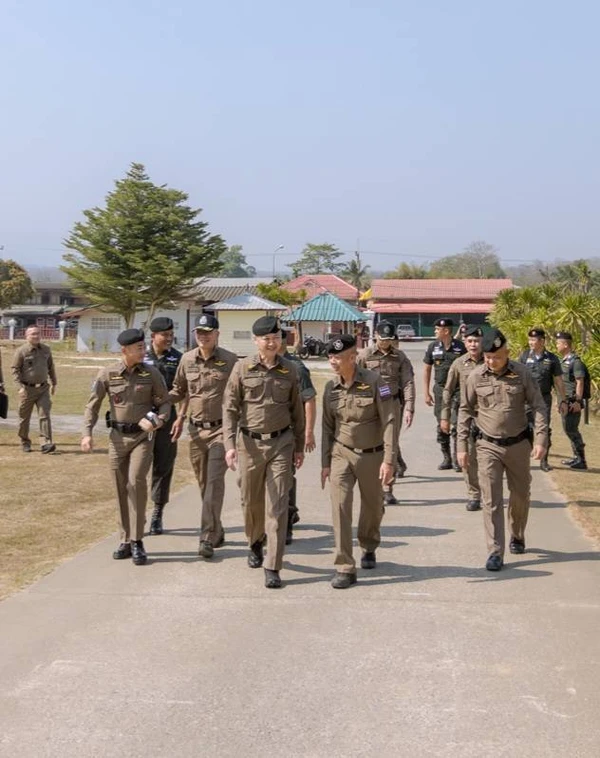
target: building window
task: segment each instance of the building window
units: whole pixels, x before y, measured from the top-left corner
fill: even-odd
[[[233,339],[246,340],[250,339],[251,337],[251,332],[249,331],[242,331],[234,330],[233,333]]]
[[[101,330],[119,330],[121,327],[121,317],[92,317],[91,322],[91,329],[100,331]]]

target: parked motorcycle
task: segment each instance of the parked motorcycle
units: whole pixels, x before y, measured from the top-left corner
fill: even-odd
[[[303,359],[307,359],[312,356],[326,356],[326,344],[321,340],[308,335],[304,339],[298,353],[299,357]]]

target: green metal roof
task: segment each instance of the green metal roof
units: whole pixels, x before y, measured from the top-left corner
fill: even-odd
[[[364,313],[353,307],[328,291],[315,296],[302,305],[294,309],[289,315],[285,317],[285,321],[339,321],[347,321],[354,322],[367,320]]]

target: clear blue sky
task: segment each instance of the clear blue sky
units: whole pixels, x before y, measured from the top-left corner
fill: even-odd
[[[2,84],[0,96],[0,255],[25,263],[60,264],[62,240],[84,208],[98,205],[132,161],[144,163],[151,178],[189,192],[190,204],[204,208],[203,218],[231,244],[242,244],[249,263],[270,271],[273,250],[283,243],[276,260],[277,270],[296,258],[305,242],[332,242],[350,254],[359,243],[365,262],[377,269],[390,269],[403,260],[421,263],[459,251],[476,238],[495,244],[505,262],[600,256],[598,198],[600,194],[599,4],[592,2],[449,0],[304,0],[206,1],[194,0],[5,0],[0,11]]]

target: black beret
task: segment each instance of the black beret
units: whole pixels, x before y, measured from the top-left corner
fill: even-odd
[[[352,335],[346,334],[341,334],[328,342],[326,349],[328,355],[341,353],[356,345],[356,340]]]
[[[279,319],[276,317],[268,316],[264,316],[255,321],[252,327],[252,331],[255,336],[264,336],[277,333],[281,331],[281,325]]]
[[[133,329],[127,329],[120,333],[117,338],[118,343],[123,346],[133,345],[139,342],[143,342],[145,338],[144,332],[140,329]]]
[[[167,317],[157,317],[152,320],[150,324],[150,330],[152,333],[168,331],[174,329],[174,323],[171,318]]]
[[[463,332],[464,338],[472,336],[477,337],[482,337],[483,331],[481,327],[474,325],[465,325]]]
[[[529,330],[528,335],[529,337],[544,338],[545,338],[546,334],[544,329],[540,328],[533,328]]]
[[[496,351],[506,344],[506,338],[500,330],[494,329],[493,330],[487,331],[483,338],[482,345],[482,351],[485,353],[492,353]]]
[[[439,327],[453,327],[454,325],[454,321],[450,318],[439,318],[434,322],[434,326]]]
[[[395,331],[394,326],[390,321],[384,320],[379,322],[376,328],[376,334],[385,339],[394,339],[396,335],[395,336]]]
[[[203,314],[196,320],[195,330],[208,331],[212,331],[219,328],[219,324],[218,320],[215,316],[208,314]]]
[[[561,339],[565,340],[572,341],[572,335],[570,332],[564,331],[560,331],[562,332],[557,332],[555,335],[555,339]]]

